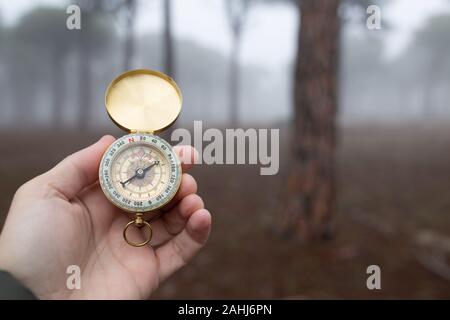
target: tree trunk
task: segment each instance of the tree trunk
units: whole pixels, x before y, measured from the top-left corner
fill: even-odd
[[[238,118],[239,102],[240,92],[239,94],[240,84],[240,71],[239,64],[240,44],[241,40],[240,38],[241,34],[240,29],[240,25],[234,26],[233,35],[230,62],[229,86],[230,110],[230,119],[232,127],[236,127],[238,124],[239,119]]]
[[[165,0],[164,3],[164,39],[165,53],[164,51],[165,56],[164,63],[165,73],[170,76],[174,78],[174,61],[172,41],[171,8],[171,0]]]
[[[18,123],[22,126],[30,125],[36,116],[33,112],[35,109],[31,107],[36,101],[35,93],[36,84],[34,83],[35,79],[29,74],[29,70],[23,65],[23,61],[19,57],[19,52],[13,50],[12,55],[8,58],[9,63],[5,64],[7,72],[6,74],[10,75],[9,82],[7,82],[13,109],[13,118],[12,122],[16,127]]]
[[[172,0],[164,0],[164,11],[163,9],[164,17],[164,31],[163,35],[164,47],[164,51],[163,55],[164,57],[164,72],[171,77],[175,79],[174,52],[172,34]],[[179,123],[178,119],[173,125],[162,133],[161,134],[162,138],[170,141],[171,134],[177,127]]]
[[[288,193],[287,222],[286,231],[293,232],[303,240],[308,241],[319,238],[330,238],[332,234],[332,215],[335,209],[336,190],[335,183],[335,155],[336,133],[337,91],[337,71],[340,28],[340,20],[338,16],[339,0],[302,0],[300,4],[301,20],[301,26],[299,36],[299,46],[295,74],[294,97],[295,109],[293,147],[294,156],[288,180]]]
[[[439,83],[439,78],[441,74],[442,66],[442,62],[445,56],[439,53],[433,56],[430,60],[430,68],[427,74],[423,77],[425,81],[424,80],[423,101],[423,105],[422,110],[423,118],[430,119],[434,114],[434,109],[436,101],[435,96],[435,92],[436,84]]]
[[[84,18],[83,27],[79,32],[79,46],[78,44],[79,52],[79,71],[78,78],[79,100],[79,105],[78,124],[79,128],[87,128],[88,124],[89,115],[91,108],[91,73],[90,69],[91,55],[91,39],[89,34],[90,16],[90,12],[85,12],[83,18]]]
[[[53,53],[52,78],[52,97],[53,95],[52,107],[53,127],[62,127],[64,105],[65,101],[64,100],[64,74],[63,53],[61,49],[55,48]]]
[[[126,28],[125,34],[125,38],[123,52],[123,70],[126,71],[131,69],[132,60],[134,55],[135,48],[134,43],[134,25],[136,8],[136,4],[135,0],[127,0],[125,4],[127,12],[126,11],[125,25],[126,23],[125,30]]]
[[[241,42],[241,38],[243,27],[249,8],[250,0],[233,1],[226,1],[226,9],[232,34],[232,44],[230,60],[229,87],[230,120],[232,127],[237,127],[239,120],[239,110],[240,88],[240,70],[239,61]]]

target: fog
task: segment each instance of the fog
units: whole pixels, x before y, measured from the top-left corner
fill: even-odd
[[[93,25],[86,27],[92,46],[92,54],[85,64],[89,71],[89,95],[83,95],[80,64],[81,46],[77,30],[67,30],[65,24],[67,1],[34,1],[31,7],[28,1],[0,1],[0,96],[0,126],[5,128],[21,126],[32,127],[50,127],[56,125],[70,127],[86,126],[95,127],[111,125],[103,106],[104,91],[109,81],[122,71],[124,32],[122,17],[105,12],[95,14]],[[382,2],[382,29],[370,31],[366,27],[361,13],[346,12],[341,36],[339,120],[345,122],[446,120],[450,118],[448,105],[449,65],[450,4],[446,1],[419,1],[394,0]],[[173,7],[174,78],[180,85],[184,98],[183,112],[179,121],[179,125],[188,125],[197,119],[211,124],[226,125],[229,120],[229,86],[231,35],[222,1],[177,0]],[[239,58],[241,83],[239,101],[239,123],[243,126],[254,124],[271,124],[289,121],[292,111],[292,79],[297,49],[298,15],[296,6],[287,3],[256,2],[251,7],[245,21]],[[135,50],[130,59],[132,68],[152,68],[164,71],[163,20],[161,1],[138,1],[134,29]]]

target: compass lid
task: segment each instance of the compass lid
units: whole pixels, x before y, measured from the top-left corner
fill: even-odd
[[[111,82],[106,91],[105,98],[105,105],[109,116],[119,127],[127,131],[132,132],[157,133],[165,129],[175,122],[181,111],[182,99],[180,89],[172,78],[160,72],[146,69],[136,69],[124,73],[120,75]]]

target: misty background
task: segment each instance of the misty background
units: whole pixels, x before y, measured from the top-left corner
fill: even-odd
[[[1,37],[0,66],[0,126],[5,128],[24,127],[51,127],[57,125],[76,128],[82,126],[99,128],[112,125],[104,109],[104,92],[107,84],[123,70],[125,29],[126,24],[120,12],[112,13],[107,10],[95,12],[95,24],[84,25],[82,19],[82,29],[88,29],[92,53],[87,62],[80,55],[79,31],[65,29],[67,1],[45,0],[29,2],[23,1],[0,1],[0,33]],[[362,13],[350,10],[340,13],[347,18],[341,34],[340,97],[339,121],[421,121],[427,119],[448,120],[450,115],[447,105],[449,81],[449,54],[450,3],[444,0],[421,1],[393,0],[382,3],[382,30],[369,30],[359,20]],[[223,1],[190,0],[186,1],[173,1],[172,13],[173,25],[174,77],[181,87],[184,98],[184,107],[178,123],[188,125],[194,120],[202,120],[211,125],[226,125],[230,118],[228,89],[229,63],[232,37]],[[240,125],[287,122],[292,114],[292,67],[297,45],[298,16],[294,4],[287,2],[256,1],[249,10],[243,28],[239,61],[242,82],[238,112]],[[130,68],[146,67],[164,71],[163,0],[137,1],[134,26],[135,49],[130,58]],[[80,98],[80,78],[90,78],[89,97]],[[89,64],[83,69],[79,64]]]
[[[0,225],[4,220],[15,192],[20,185],[52,167],[66,156],[92,143],[105,134],[124,135],[108,118],[104,105],[104,92],[110,81],[125,70],[136,68],[156,69],[172,76],[180,86],[183,96],[183,108],[175,127],[191,128],[194,120],[202,120],[204,128],[259,127],[280,129],[280,173],[272,176],[259,176],[259,165],[198,165],[191,171],[198,183],[199,193],[213,217],[213,229],[207,246],[197,258],[158,289],[155,298],[370,298],[450,298],[450,92],[450,0],[34,0],[0,0],[0,195]],[[374,263],[382,269],[382,290],[368,290],[366,268]],[[66,7],[77,3],[81,8],[81,30],[68,30]],[[368,30],[366,9],[371,3],[381,7],[381,30]],[[169,130],[162,136],[168,140]]]

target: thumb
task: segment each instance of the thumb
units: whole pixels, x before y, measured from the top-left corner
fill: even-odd
[[[111,136],[103,136],[101,139],[92,145],[73,154],[67,157],[49,171],[38,177],[36,182],[38,182],[44,186],[47,186],[57,191],[70,200],[82,190],[96,181],[98,177],[98,170],[101,159],[105,151],[115,140],[115,138]]]

